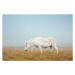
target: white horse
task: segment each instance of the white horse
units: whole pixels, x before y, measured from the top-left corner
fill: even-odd
[[[26,51],[30,48],[31,48],[31,52],[32,52],[34,48],[39,48],[42,54],[42,48],[48,48],[49,47],[52,53],[52,50],[54,47],[55,51],[56,49],[58,54],[58,48],[56,47],[57,41],[55,39],[51,38],[47,38],[35,37],[37,38],[30,39],[30,40],[26,42],[25,47],[25,51]]]

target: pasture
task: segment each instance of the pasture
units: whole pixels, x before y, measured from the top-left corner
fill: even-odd
[[[2,51],[2,60],[5,61],[72,61],[73,59],[73,52],[72,47],[61,47],[57,48],[60,49],[58,51],[58,55],[56,51],[57,50],[53,50],[52,54],[49,49],[43,49],[42,53],[41,55],[40,50],[33,50],[32,54],[30,50],[27,51],[27,53],[24,49],[24,47],[4,47]]]

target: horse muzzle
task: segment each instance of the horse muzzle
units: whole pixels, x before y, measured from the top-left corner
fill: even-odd
[[[26,49],[25,51],[27,51]]]

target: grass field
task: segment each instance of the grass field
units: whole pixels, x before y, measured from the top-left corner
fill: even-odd
[[[50,51],[51,50],[46,49],[45,51],[44,49],[41,55],[40,50],[33,50],[32,54],[30,50],[29,49],[26,53],[24,49],[25,48],[20,47],[14,48],[16,47],[6,47],[8,48],[3,48],[2,55],[2,60],[5,61],[72,61],[73,59],[73,52],[72,47],[61,47],[57,48],[59,49],[58,54],[57,54],[56,50],[53,50],[52,54]]]

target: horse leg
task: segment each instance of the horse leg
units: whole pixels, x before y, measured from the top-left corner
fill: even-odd
[[[31,53],[33,50],[33,46],[31,49]]]
[[[55,48],[57,51],[58,54],[58,49],[55,43]]]
[[[34,46],[32,44],[31,49],[31,53],[33,50]]]
[[[51,54],[53,50],[53,47],[51,45],[50,48]]]
[[[56,45],[57,44],[54,44],[54,47],[57,51],[58,54],[58,49]]]
[[[41,46],[39,46],[39,47],[42,55],[42,50]]]

